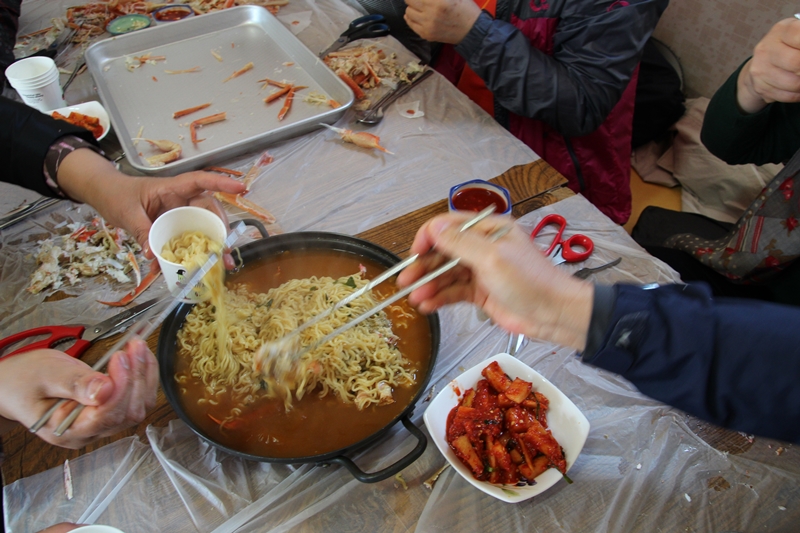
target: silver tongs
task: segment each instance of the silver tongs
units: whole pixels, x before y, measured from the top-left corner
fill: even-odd
[[[130,340],[136,338],[145,339],[151,335],[155,330],[186,297],[211,269],[219,259],[218,254],[212,254],[204,264],[194,272],[187,283],[181,288],[175,289],[170,295],[165,297],[142,315],[139,321],[132,325],[124,336],[116,343],[93,365],[92,369],[98,371],[104,368],[114,353],[124,348]],[[85,406],[81,404],[77,404],[70,413],[54,431],[54,435],[61,436],[71,425],[81,412]],[[46,424],[58,408],[69,400],[60,399],[35,423],[28,429],[34,433]],[[241,222],[230,232],[223,245],[224,249],[230,248],[236,240],[245,230],[245,224]]]
[[[335,311],[402,270],[413,263],[419,258],[419,254],[414,254],[386,271],[363,287],[337,303],[332,307],[309,320],[280,339],[263,344],[256,356],[256,360],[262,360],[261,368],[270,368],[269,364],[262,364],[266,361],[281,358],[276,367],[285,368],[288,361],[296,360],[370,317],[458,265],[460,258],[456,258],[427,274],[412,284],[377,304],[360,315],[304,348],[298,350],[296,340],[299,333],[328,316]],[[495,206],[491,205],[461,226],[460,231],[465,231],[495,212]],[[512,229],[512,225],[508,224],[500,227],[488,237],[493,242],[505,235]]]

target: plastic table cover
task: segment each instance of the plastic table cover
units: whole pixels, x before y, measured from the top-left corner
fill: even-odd
[[[507,505],[476,490],[450,468],[443,473],[431,491],[422,484],[446,461],[430,442],[423,456],[402,473],[408,489],[392,478],[376,484],[362,484],[340,467],[274,465],[245,461],[220,451],[195,436],[182,422],[174,421],[167,427],[148,427],[145,443],[134,437],[123,439],[70,462],[75,498],[65,498],[62,467],[17,481],[4,489],[6,527],[9,532],[33,532],[59,521],[110,524],[128,533],[151,531],[365,531],[554,531],[577,532],[628,531],[719,531],[719,523],[736,524],[736,531],[790,531],[797,517],[794,505],[798,496],[796,449],[789,447],[779,456],[776,443],[761,438],[743,455],[731,455],[716,450],[693,433],[683,414],[640,394],[625,379],[580,363],[572,350],[532,340],[517,355],[565,392],[588,418],[592,426],[585,446],[570,473],[573,484],[560,483],[541,495],[520,504]],[[621,265],[594,275],[595,282],[661,283],[675,281],[675,273],[638,247],[626,233],[579,195],[526,215],[517,222],[530,231],[541,217],[553,211],[568,217],[571,230],[589,235],[596,244],[589,265],[598,265],[622,256]],[[481,318],[473,307],[462,303],[442,310],[443,333],[440,354],[431,382],[434,393],[467,368],[506,348],[507,334]],[[397,425],[376,445],[352,457],[364,471],[376,470],[397,461],[415,445],[415,439]],[[426,402],[419,402],[411,420],[420,425]]]
[[[790,531],[797,522],[800,470],[795,447],[776,454],[779,443],[762,439],[741,455],[728,455],[709,446],[693,432],[684,414],[645,397],[623,379],[580,363],[573,350],[531,340],[517,355],[565,392],[591,421],[588,441],[570,473],[575,484],[559,483],[542,495],[517,505],[504,504],[474,489],[449,468],[430,491],[422,483],[446,462],[430,442],[423,456],[402,473],[409,489],[392,479],[375,484],[362,484],[340,467],[291,466],[249,462],[227,455],[198,438],[178,420],[165,427],[148,427],[146,441],[128,437],[70,462],[75,498],[66,500],[62,467],[20,480],[4,488],[4,522],[8,532],[34,532],[61,521],[110,524],[128,533],[159,531],[536,531],[719,531],[719,523],[736,530]],[[262,169],[248,197],[275,213],[277,231],[319,230],[355,234],[446,197],[450,186],[474,178],[487,179],[538,157],[437,74],[399,101],[418,101],[426,117],[407,120],[393,107],[381,124],[372,130],[395,155],[368,152],[340,141],[334,133],[323,130],[267,148],[275,161]],[[95,300],[116,299],[130,289],[93,277],[65,290],[75,298],[44,303],[45,294],[31,295],[24,290],[35,264],[36,242],[53,234],[65,220],[84,220],[94,215],[90,207],[64,202],[0,233],[0,331],[4,335],[46,323],[94,323],[115,313]],[[567,217],[571,231],[587,234],[595,241],[595,251],[587,266],[596,266],[622,256],[622,263],[591,278],[598,282],[658,283],[677,281],[676,273],[637,246],[625,232],[578,195],[529,214],[518,222],[531,230],[542,215],[555,211]],[[441,352],[430,383],[437,392],[463,370],[506,348],[508,335],[485,320],[468,304],[443,309]],[[313,50],[323,50],[361,11],[337,0],[292,0],[280,14],[311,11],[311,25],[297,35]],[[378,444],[352,457],[364,471],[373,471],[395,462],[412,448],[416,441],[398,424]],[[24,3],[22,32],[38,29],[30,18],[44,20],[64,11],[43,0]],[[0,214],[36,194],[0,183]],[[261,151],[224,164],[246,172],[260,155]],[[385,36],[380,45],[411,57],[394,39]],[[150,288],[142,299],[165,293],[162,280]],[[411,419],[421,427],[425,402],[419,402]],[[352,127],[352,114],[348,113],[337,126]],[[564,265],[575,270],[585,265]]]

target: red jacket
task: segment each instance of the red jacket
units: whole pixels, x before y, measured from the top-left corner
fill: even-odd
[[[570,187],[584,196],[618,224],[626,222],[631,212],[630,165],[632,123],[638,63],[644,46],[669,0],[598,1],[594,0],[498,0],[495,20],[484,12],[463,41],[455,47],[445,46],[437,57],[435,67],[569,180]]]

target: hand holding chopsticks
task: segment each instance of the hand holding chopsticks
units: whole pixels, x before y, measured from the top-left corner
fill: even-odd
[[[408,302],[422,313],[431,313],[446,305],[466,301],[478,306],[499,326],[508,331],[581,349],[585,346],[593,303],[593,289],[591,284],[572,277],[566,270],[553,266],[543,252],[530,245],[529,236],[515,224],[503,239],[492,238],[499,229],[509,225],[506,219],[494,216],[481,221],[469,232],[459,231],[466,217],[463,213],[451,213],[437,217],[424,224],[417,234],[410,252],[423,254],[432,249],[445,258],[460,258],[458,269],[410,293]],[[411,286],[442,262],[423,261],[408,268],[399,275],[397,282],[399,286]]]

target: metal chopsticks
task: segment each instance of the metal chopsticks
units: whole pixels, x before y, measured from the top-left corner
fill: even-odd
[[[146,339],[156,329],[213,267],[219,259],[219,255],[211,255],[207,261],[198,269],[194,273],[186,284],[180,290],[176,289],[171,295],[164,298],[144,314],[140,320],[130,327],[126,334],[93,365],[92,370],[99,371],[106,365],[114,353],[124,348],[127,343],[135,337]],[[71,425],[78,416],[85,406],[81,404],[77,404],[70,413],[53,432],[57,436],[61,436]],[[60,399],[35,423],[28,429],[34,433],[47,423],[58,408],[69,400]],[[236,240],[245,230],[245,224],[240,222],[231,232],[225,240],[224,248],[230,248]]]
[[[297,360],[307,353],[326,343],[335,337],[367,319],[422,286],[458,265],[460,258],[456,258],[427,274],[412,284],[372,307],[357,317],[341,326],[312,344],[293,353],[287,354],[285,350],[293,346],[289,341],[303,330],[350,302],[368,290],[402,270],[414,262],[419,258],[419,254],[415,254],[388,270],[365,286],[339,302],[331,308],[316,316],[280,339],[266,343],[262,346],[260,354],[268,353],[267,358],[279,355]],[[496,211],[495,206],[491,205],[462,225],[460,231],[465,231]],[[505,235],[511,230],[512,225],[508,224],[500,227],[488,237],[493,242]]]
[[[42,197],[33,202],[13,211],[0,219],[0,230],[4,229],[21,221],[29,216],[34,214],[51,206],[60,201],[60,198]]]

